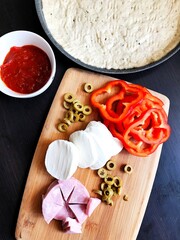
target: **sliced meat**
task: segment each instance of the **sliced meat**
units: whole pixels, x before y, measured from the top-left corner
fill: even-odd
[[[63,206],[61,206],[57,205],[52,202],[48,202],[44,200],[43,199],[42,208],[42,213],[45,220],[48,224],[49,224],[52,219],[55,219],[58,214],[63,208]]]
[[[61,193],[61,191],[59,185],[59,181],[54,181],[53,184],[51,184],[47,191],[46,195],[44,196],[43,197],[44,201],[47,202],[52,202],[58,205],[63,206],[64,206],[64,202],[63,197]]]
[[[78,222],[82,224],[86,219],[88,217],[86,213],[86,205],[80,204],[76,204],[74,205],[69,205],[69,206],[73,212]]]
[[[65,201],[68,201],[68,199],[71,195],[75,187],[75,186],[79,184],[79,181],[76,179],[72,177],[71,178],[66,180],[67,181],[63,181],[59,184],[60,190],[61,188],[62,194],[63,196]]]
[[[73,218],[67,217],[62,223],[63,230],[68,233],[79,233],[83,232],[81,230],[82,226],[77,220]]]
[[[64,207],[64,201],[59,187],[59,183],[58,181],[54,181],[49,187],[47,191],[46,195],[43,196],[42,207],[42,212],[45,220],[48,224],[53,218],[56,218],[56,216],[59,212],[60,210],[61,212]]]
[[[74,218],[75,218],[75,215],[74,214],[68,206],[64,205],[61,209],[60,207],[59,210],[55,216],[54,215],[54,219],[59,220],[63,220],[67,218],[67,217]]]
[[[101,200],[97,198],[90,198],[87,205],[86,212],[87,215],[90,216],[98,205],[101,203]]]
[[[76,184],[76,186],[75,186],[73,191],[70,197],[68,202],[71,204],[71,203],[76,204],[87,204],[89,200],[90,196],[88,191],[87,190],[85,186],[78,181]]]
[[[44,219],[48,223],[53,219],[62,220],[63,224],[63,228],[66,232],[73,233],[81,233],[81,225],[100,203],[100,199],[90,198],[89,193],[85,187],[81,182],[76,179],[72,177],[72,178],[63,181],[59,181],[55,180],[48,188],[47,193],[43,196],[42,207],[42,211]]]

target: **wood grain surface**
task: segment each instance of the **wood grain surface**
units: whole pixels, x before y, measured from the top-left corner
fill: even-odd
[[[152,154],[145,158],[136,157],[124,150],[113,158],[117,162],[117,167],[112,174],[120,176],[123,182],[123,188],[121,196],[115,198],[114,205],[110,207],[103,203],[98,206],[90,217],[83,224],[82,234],[67,234],[62,231],[61,226],[61,222],[54,220],[48,225],[43,218],[41,210],[42,196],[46,191],[48,186],[54,180],[46,171],[44,163],[45,154],[48,146],[54,139],[68,139],[70,134],[74,131],[85,128],[88,122],[92,120],[99,120],[97,111],[95,111],[89,116],[85,122],[72,124],[66,133],[59,133],[57,130],[57,125],[63,118],[65,110],[62,105],[63,97],[64,93],[68,92],[72,93],[85,104],[89,104],[89,94],[83,91],[83,84],[87,82],[92,83],[95,89],[102,86],[108,81],[113,80],[110,77],[82,70],[71,68],[65,73],[54,99],[46,120],[35,151],[24,192],[17,222],[15,235],[17,240],[49,240],[49,239],[64,240],[132,240],[136,239],[146,208],[153,184],[161,152],[162,145]],[[73,176],[80,180],[86,187],[92,197],[96,197],[92,190],[99,188],[100,180],[96,172],[89,169],[81,169],[79,168]],[[169,99],[160,93],[152,92],[164,102],[164,107],[167,113],[169,109]],[[133,173],[129,175],[123,172],[122,167],[126,164],[130,164],[133,168]],[[128,201],[123,200],[123,194],[128,194]]]

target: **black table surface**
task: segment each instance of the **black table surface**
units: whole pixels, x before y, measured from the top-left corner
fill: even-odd
[[[1,0],[0,7],[0,36],[8,32],[16,30],[28,30],[37,33],[46,39],[51,45],[55,53],[57,64],[57,69],[55,78],[52,84],[48,90],[39,96],[31,99],[19,99],[10,97],[0,92],[0,240],[10,240],[15,239],[14,235],[18,213],[27,177],[35,149],[48,112],[58,87],[66,70],[71,67],[81,67],[77,65],[62,54],[52,45],[40,24],[35,8],[35,4],[33,0]],[[180,51],[167,61],[151,69],[137,73],[122,75],[112,75],[115,77],[124,79],[131,82],[139,84],[166,95],[170,100],[169,124],[172,130],[170,139],[163,145],[161,156],[155,180],[146,211],[137,239],[140,240],[176,240],[180,239]]]

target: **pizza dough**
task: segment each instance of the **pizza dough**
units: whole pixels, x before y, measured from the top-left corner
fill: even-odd
[[[42,0],[42,8],[47,26],[54,39],[60,44],[65,51],[73,57],[88,65],[100,68],[113,69],[125,69],[141,67],[151,63],[160,59],[173,49],[180,41],[180,0],[131,0],[127,1],[123,0],[60,0]]]

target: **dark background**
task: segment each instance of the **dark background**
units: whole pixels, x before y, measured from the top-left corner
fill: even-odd
[[[30,99],[18,99],[10,97],[0,93],[0,240],[13,240],[20,205],[27,177],[33,156],[42,128],[57,89],[66,70],[70,67],[79,67],[60,53],[50,42],[42,28],[36,13],[35,4],[33,0],[1,0],[0,5],[0,36],[8,32],[16,30],[28,30],[37,33],[46,39],[51,45],[55,53],[57,64],[57,69],[55,79],[49,89],[44,93],[37,97]],[[170,59],[158,66],[140,73],[124,75],[114,75],[114,77],[120,78],[143,85],[151,89],[166,95],[170,99],[171,103],[169,117],[169,123],[172,129],[172,133],[170,139],[164,144],[155,180],[147,208],[139,233],[137,240],[180,240],[180,51]]]

